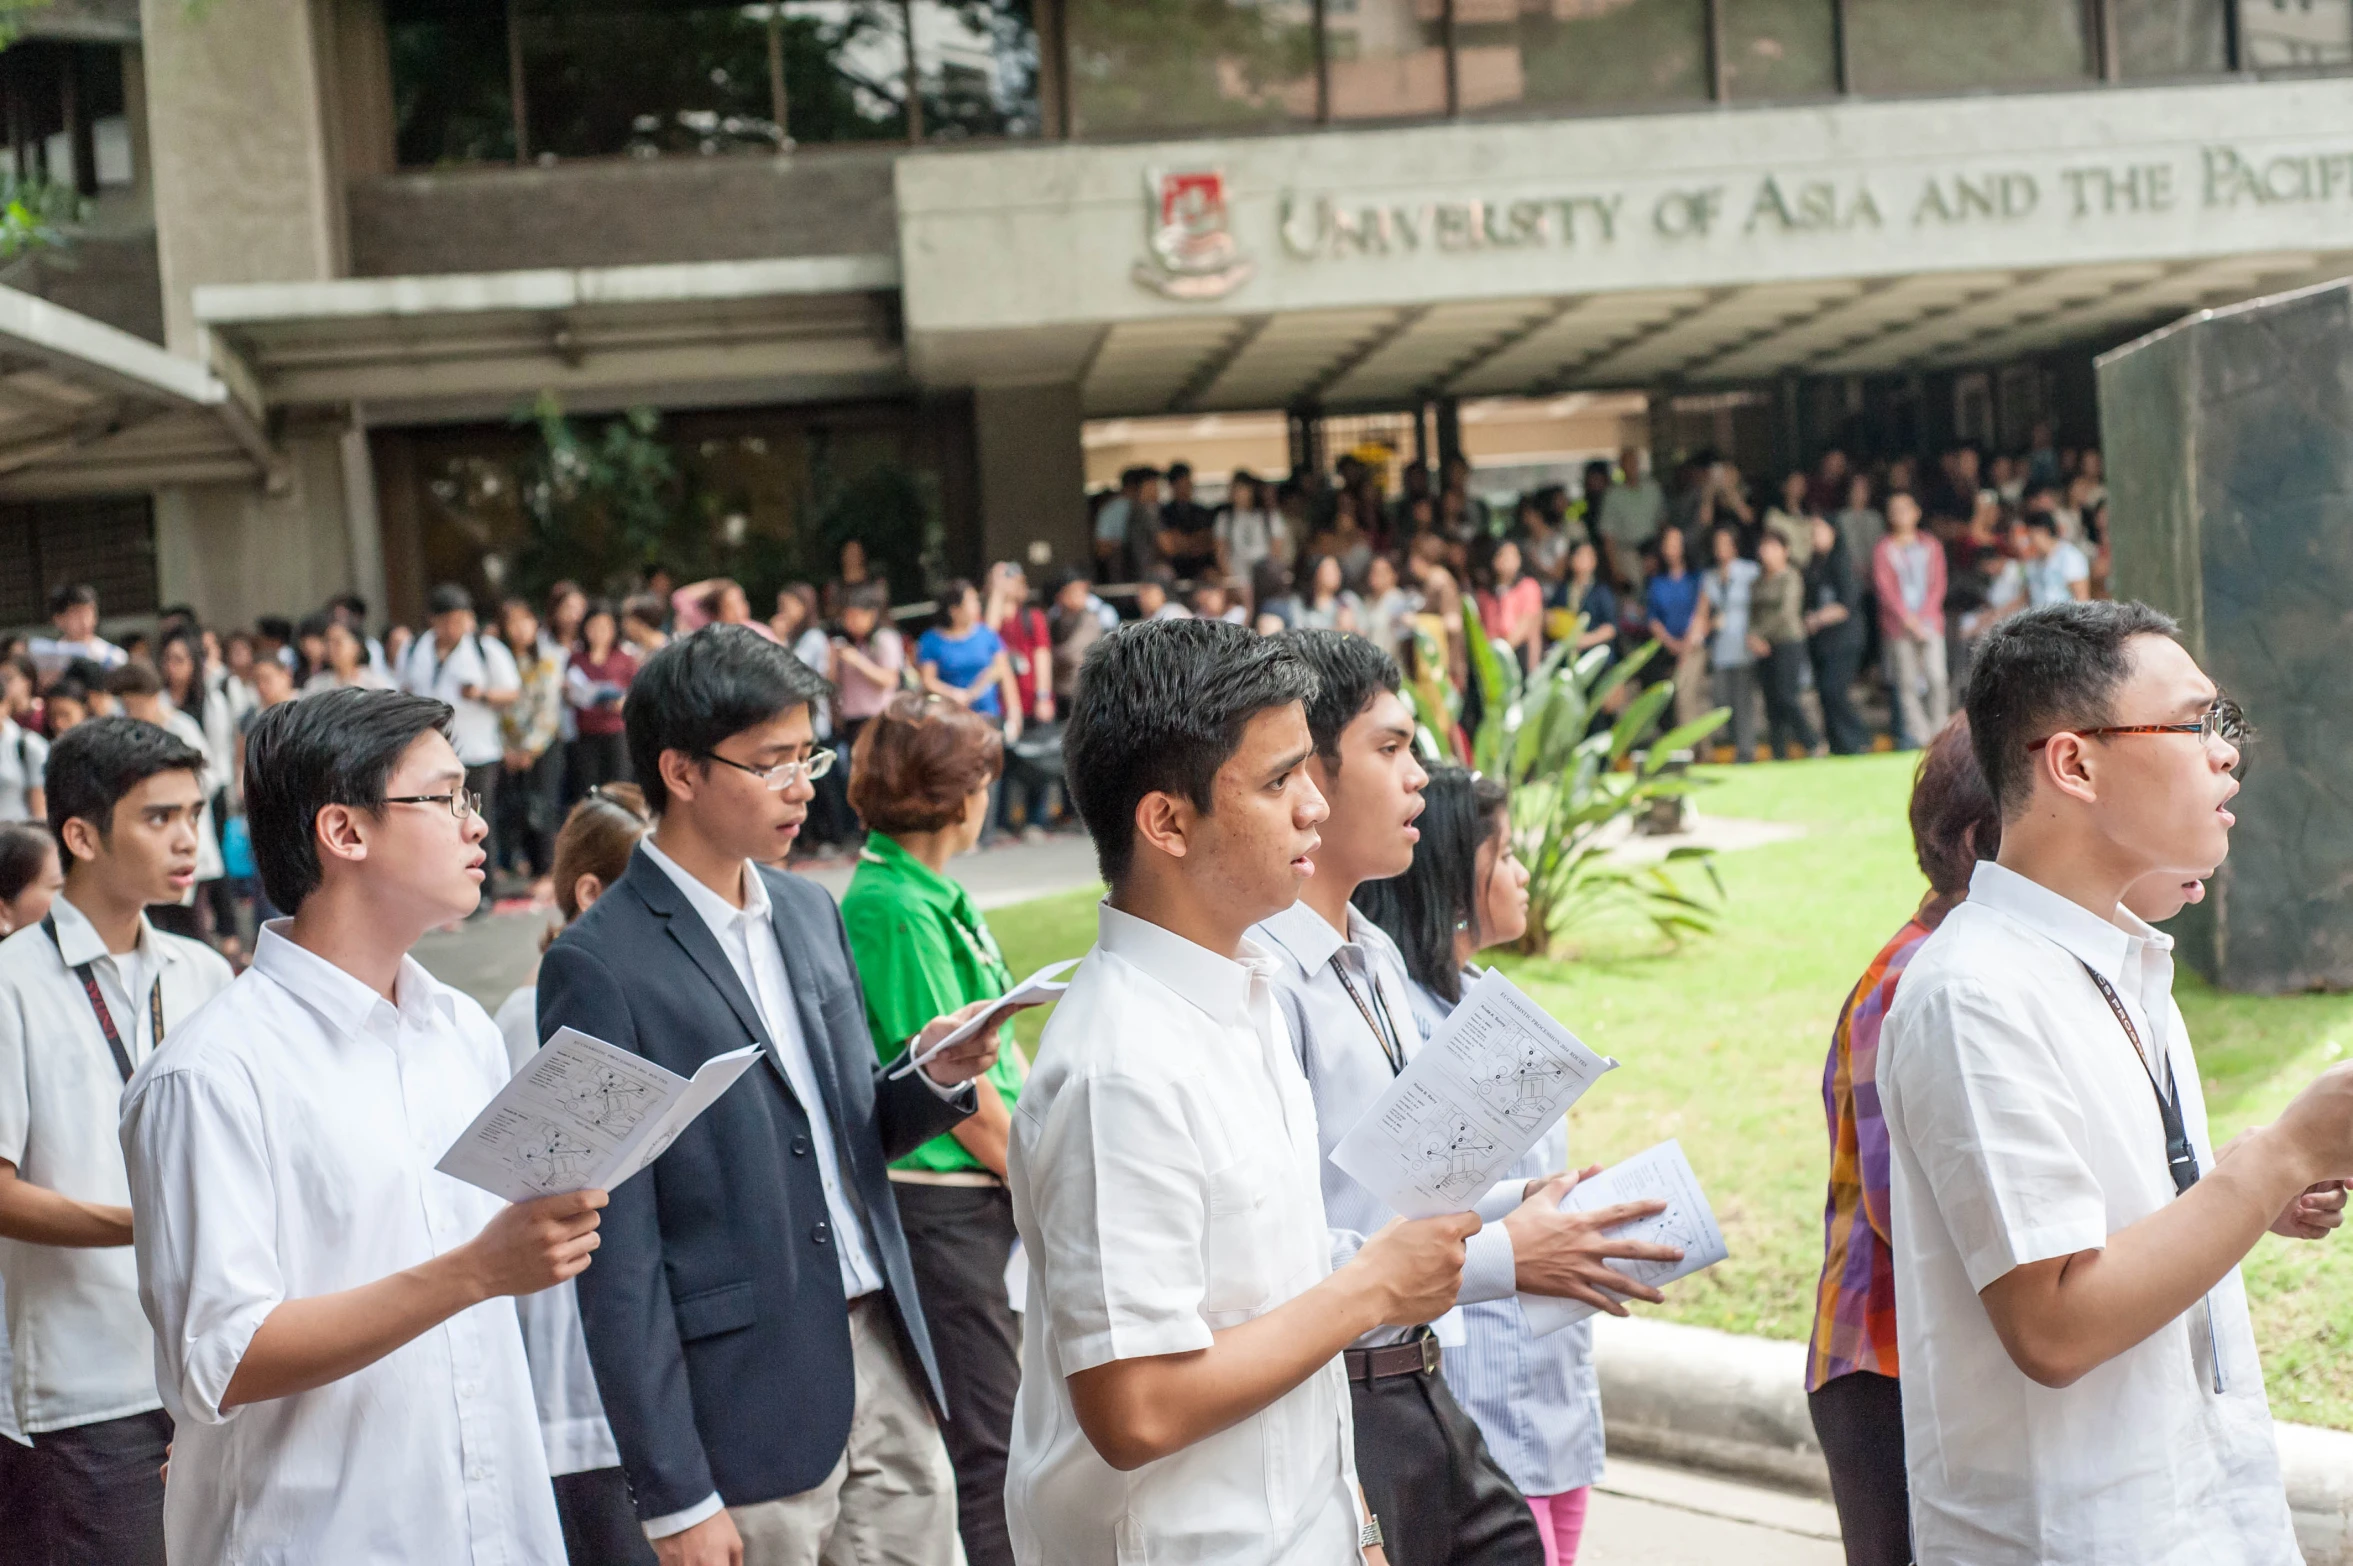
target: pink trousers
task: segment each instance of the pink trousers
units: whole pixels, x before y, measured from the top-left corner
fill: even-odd
[[[1590,1488],[1582,1488],[1547,1496],[1536,1496],[1527,1498],[1542,1537],[1546,1566],[1574,1566],[1585,1525]]]

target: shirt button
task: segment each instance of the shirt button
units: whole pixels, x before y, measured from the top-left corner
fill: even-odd
[[[811,1238],[814,1243],[821,1245],[828,1244],[830,1236],[830,1228],[827,1222],[821,1220],[813,1225],[811,1231]]]
[[[795,1136],[790,1143],[790,1150],[793,1156],[798,1157],[808,1156],[811,1150],[811,1145],[807,1137]]]
[[[482,1465],[478,1463],[467,1466],[465,1471],[466,1477],[469,1481],[479,1482],[487,1478],[487,1469]]]

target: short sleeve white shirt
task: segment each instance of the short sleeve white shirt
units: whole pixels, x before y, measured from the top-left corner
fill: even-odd
[[[259,1326],[279,1304],[370,1284],[468,1243],[505,1204],[432,1167],[508,1077],[503,1040],[481,1007],[404,959],[391,1000],[283,936],[283,920],[264,928],[250,969],[172,1035],[124,1091],[121,1140],[130,1175],[140,1292],[157,1339],[152,1371],[177,1430],[164,1516],[167,1555],[177,1562],[251,1563],[368,1561],[383,1566],[563,1566],[564,1552],[514,1303],[496,1298],[462,1311],[362,1370],[309,1392],[223,1409],[221,1401]]]
[[[0,717],[0,823],[36,819],[31,811],[28,796],[30,790],[43,788],[49,745],[45,738],[21,727],[12,718]]]
[[[1124,1474],[1102,1460],[1076,1421],[1066,1377],[1113,1361],[1209,1349],[1215,1332],[1260,1317],[1329,1275],[1314,1106],[1271,999],[1269,960],[1246,942],[1238,962],[1105,905],[1098,941],[1050,1020],[1012,1127],[1008,1185],[1031,1276],[1006,1492],[1014,1556],[1025,1566],[1079,1562],[1352,1564],[1358,1552],[1350,1396],[1338,1357],[1267,1408],[1185,1449]]]
[[[132,1199],[115,1126],[124,1082],[74,965],[88,963],[134,1066],[155,1050],[148,996],[158,983],[167,1035],[232,981],[227,962],[205,945],[142,926],[135,949],[116,957],[68,897],[51,905],[57,941],[35,924],[0,942],[0,1153],[28,1183],[93,1203],[127,1207]],[[5,1278],[13,1416],[34,1435],[159,1408],[151,1338],[139,1301],[132,1249],[57,1247],[0,1239],[0,1278]]]
[[[2241,1278],[2234,1268],[2204,1302],[2065,1389],[2043,1388],[2018,1369],[2000,1343],[1978,1292],[2019,1266],[2091,1250],[2175,1199],[2152,1078],[2084,965],[2108,979],[2151,1054],[2168,1058],[2201,1169],[2213,1167],[2197,1064],[2172,994],[2171,940],[2121,909],[2110,922],[1998,864],[1980,863],[1965,900],[1914,957],[1883,1030],[1877,1077],[1891,1145],[1894,1260],[1914,1547],[1920,1566],[2286,1566],[2300,1562]]]
[[[485,692],[519,690],[520,676],[512,655],[501,641],[478,633],[464,638],[444,655],[431,631],[419,636],[404,661],[400,683],[403,690],[443,701],[453,707],[452,736],[461,763],[470,768],[497,762],[504,756],[496,709],[486,702],[465,697],[462,693],[469,686]]]

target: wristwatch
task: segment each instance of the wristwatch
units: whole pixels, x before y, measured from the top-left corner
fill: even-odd
[[[1360,1550],[1381,1546],[1385,1544],[1381,1525],[1377,1516],[1370,1516],[1360,1528],[1359,1541]]]

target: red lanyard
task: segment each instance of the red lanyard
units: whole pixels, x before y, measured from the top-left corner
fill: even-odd
[[[85,963],[71,968],[81,982],[122,1080],[128,1084],[134,1068],[117,1026],[94,974],[94,963]],[[165,1031],[159,972],[148,995],[151,1032],[151,1049],[160,1045]],[[62,961],[62,950],[53,916],[44,916],[42,927],[59,951]]]

